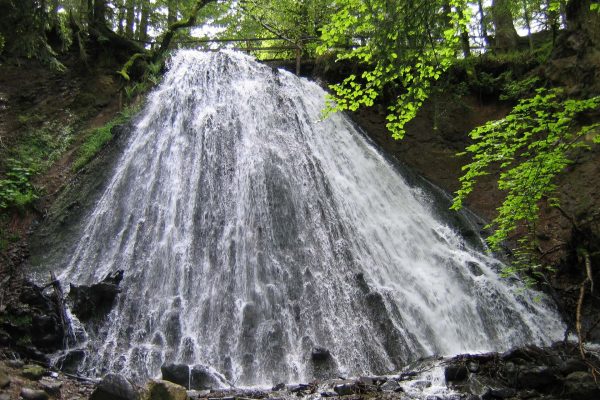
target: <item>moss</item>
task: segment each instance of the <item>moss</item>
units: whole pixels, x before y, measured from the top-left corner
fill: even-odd
[[[88,131],[87,136],[84,142],[78,150],[77,157],[73,164],[72,168],[75,172],[79,170],[89,163],[98,153],[113,137],[112,130],[115,126],[125,123],[130,120],[137,110],[137,108],[128,108],[119,114],[105,125],[101,127]]]
[[[39,380],[45,375],[46,371],[46,369],[38,365],[34,364],[29,364],[24,366],[22,371],[21,374],[25,377],[34,380]]]
[[[0,320],[2,323],[6,323],[11,324],[11,325],[20,327],[27,326],[31,325],[32,321],[32,319],[30,315],[19,315],[9,314],[5,314],[1,316],[0,315]]]

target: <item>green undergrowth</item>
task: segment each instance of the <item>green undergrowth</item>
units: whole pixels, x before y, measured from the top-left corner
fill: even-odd
[[[103,126],[98,128],[92,129],[87,132],[85,140],[78,150],[76,158],[72,166],[72,171],[79,171],[93,159],[98,153],[113,137],[112,129],[116,126],[128,122],[139,109],[136,105],[125,109],[119,113],[110,121]]]
[[[74,118],[69,113],[66,121],[54,121],[43,123],[38,127],[34,127],[43,119],[38,115],[22,115],[17,118],[24,127],[24,134],[15,146],[2,152],[3,158],[0,167],[3,172],[0,182],[0,211],[5,209],[12,208],[22,209],[39,197],[44,188],[35,187],[32,182],[33,177],[46,171],[66,150],[72,141],[74,130],[73,126]]]

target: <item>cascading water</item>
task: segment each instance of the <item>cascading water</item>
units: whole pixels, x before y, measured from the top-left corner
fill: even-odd
[[[323,348],[331,355],[328,368],[342,374],[384,373],[410,360],[428,354],[453,354],[466,351],[499,350],[526,343],[547,343],[562,334],[562,324],[552,308],[507,285],[495,272],[498,262],[469,248],[456,233],[433,215],[427,195],[407,184],[401,175],[361,136],[345,116],[339,114],[318,122],[324,103],[324,91],[315,84],[283,71],[275,71],[235,52],[205,53],[186,50],[175,53],[163,83],[152,93],[106,189],[86,221],[80,240],[64,262],[61,278],[65,283],[90,284],[117,270],[124,269],[123,289],[113,310],[102,323],[87,326],[81,370],[95,376],[112,370],[141,379],[159,374],[161,364],[168,362],[210,365],[240,385],[306,380],[319,373],[311,357],[327,355]]]

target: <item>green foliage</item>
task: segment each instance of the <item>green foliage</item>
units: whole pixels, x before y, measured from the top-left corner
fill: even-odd
[[[113,137],[112,130],[115,126],[125,123],[131,119],[133,115],[137,112],[137,108],[127,108],[120,113],[114,118],[102,127],[90,130],[84,142],[78,150],[77,157],[73,164],[72,169],[77,171],[84,167],[87,163],[93,159],[96,155]]]
[[[534,243],[534,236],[541,202],[545,200],[551,205],[556,205],[558,200],[553,197],[556,187],[555,179],[571,161],[572,150],[586,145],[586,140],[591,134],[597,143],[600,123],[581,126],[576,118],[583,113],[600,107],[600,96],[587,99],[566,99],[561,89],[538,89],[533,97],[521,100],[508,116],[498,121],[492,121],[473,130],[470,135],[474,143],[467,148],[465,154],[471,155],[472,161],[463,168],[465,174],[460,178],[461,187],[456,193],[452,209],[460,209],[466,197],[471,193],[478,178],[488,174],[490,170],[499,169],[500,175],[498,186],[506,195],[491,226],[495,229],[488,242],[493,250],[499,249],[501,245],[518,227],[523,227],[529,235],[521,244]]]
[[[343,110],[355,110],[362,106],[370,106],[386,90],[395,92],[395,101],[388,107],[387,126],[395,139],[403,138],[405,124],[416,116],[417,112],[429,95],[432,85],[454,62],[459,47],[460,33],[466,30],[469,17],[466,1],[459,0],[422,2],[415,3],[406,1],[390,2],[383,0],[370,1],[362,0],[344,0],[339,2],[339,10],[331,17],[331,22],[323,28],[321,38],[323,43],[318,50],[321,54],[336,50],[338,60],[351,59],[363,64],[366,69],[359,78],[352,74],[340,84],[331,86],[332,91],[325,114]]]
[[[8,152],[9,156],[2,164],[5,177],[0,180],[0,209],[15,207],[21,209],[39,197],[39,190],[32,185],[31,179],[48,168],[64,153],[71,141],[73,130],[70,124],[57,122],[47,123],[38,128],[32,127],[40,122],[40,117],[34,113],[30,115],[22,115],[17,118],[27,129],[22,140],[15,148]]]
[[[32,168],[25,166],[17,160],[13,159],[7,159],[7,167],[6,178],[0,180],[0,209],[5,209],[11,207],[22,208],[33,201],[38,198],[37,192],[30,182],[30,178],[35,174]]]
[[[500,100],[517,100],[527,96],[528,95],[533,92],[535,88],[539,86],[540,77],[535,76],[531,76],[520,80],[516,80],[510,79],[513,75],[510,73],[503,86],[502,93],[500,96]]]

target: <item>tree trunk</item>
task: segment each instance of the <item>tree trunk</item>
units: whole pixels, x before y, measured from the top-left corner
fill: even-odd
[[[462,30],[461,33],[461,45],[464,57],[467,58],[471,56],[471,51],[469,33],[467,30]]]
[[[478,0],[478,6],[480,17],[481,34],[482,34],[484,40],[484,44],[486,47],[490,47],[490,43],[488,31],[487,30],[486,21],[482,0]]]
[[[177,21],[178,5],[178,0],[168,0],[168,5],[167,3],[168,8],[167,23],[168,27]]]
[[[502,52],[508,52],[517,48],[519,37],[514,26],[513,17],[510,7],[510,0],[492,0],[492,17],[495,30],[495,49]]]
[[[124,33],[125,25],[124,27],[125,21],[125,5],[124,0],[120,0],[115,2],[118,10],[117,13],[118,25],[118,29],[117,33],[122,36]]]
[[[571,0],[566,4],[567,28],[571,31],[582,31],[587,37],[592,47],[600,48],[600,13],[597,11],[590,11],[591,0]]]
[[[148,28],[150,13],[150,6],[147,1],[142,1],[142,8],[140,20],[140,27],[138,37],[138,41],[144,42],[148,40]]]
[[[125,36],[129,38],[133,38],[134,34],[135,11],[135,0],[126,0],[126,7]]]
[[[529,12],[528,7],[527,0],[522,0],[523,14],[523,15],[528,33],[528,41],[529,43],[530,51],[533,51],[533,42],[531,28],[531,24]]]
[[[107,0],[94,0],[93,11],[93,21],[95,25],[106,25],[106,14]]]
[[[94,22],[95,21],[94,16],[94,0],[87,0],[87,17],[88,25],[92,25]]]

